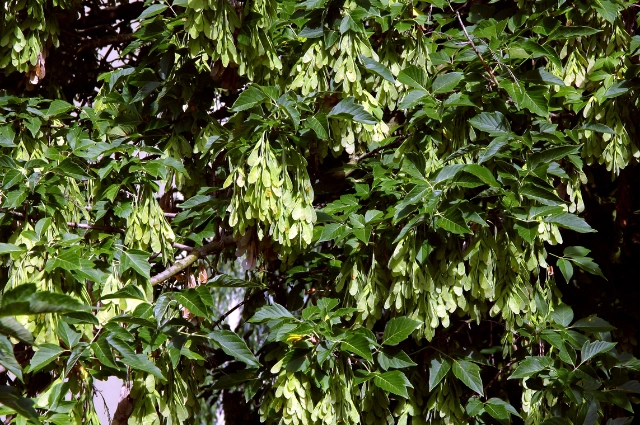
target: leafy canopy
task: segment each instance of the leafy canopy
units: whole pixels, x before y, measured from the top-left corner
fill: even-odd
[[[98,424],[93,384],[117,376],[126,385],[112,423],[146,424],[211,423],[221,402],[229,423],[340,424],[448,424],[489,423],[564,424],[629,423],[640,385],[636,379],[640,362],[617,341],[616,328],[599,316],[577,317],[561,296],[582,283],[607,277],[588,248],[572,242],[595,231],[584,198],[588,176],[602,169],[614,181],[638,164],[638,65],[637,4],[623,0],[552,1],[506,0],[479,1],[277,0],[180,0],[121,3],[48,0],[0,1],[0,129],[0,366],[0,413],[16,424]],[[233,312],[241,312],[239,326],[230,326]],[[632,208],[620,200],[619,215]]]

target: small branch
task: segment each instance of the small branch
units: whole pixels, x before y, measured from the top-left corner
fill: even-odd
[[[188,252],[192,252],[194,249],[194,248],[187,245],[182,244],[178,243],[173,243],[172,246],[177,249],[183,250]]]
[[[272,284],[260,291],[252,294],[244,299],[244,300],[237,304],[225,313],[213,324],[212,328],[220,327],[221,323],[231,314],[236,310],[242,306],[256,296],[256,295],[261,294],[275,288],[278,284]]]
[[[485,69],[490,76],[493,84],[498,88],[499,84],[493,71],[486,62],[478,50],[469,34],[466,29],[461,17],[460,13],[456,11],[458,21],[472,48],[480,60]]]
[[[123,233],[125,233],[124,229],[115,228],[113,227],[96,225],[92,224],[88,224],[72,222],[67,222],[67,225],[72,228],[90,229],[95,230],[100,230],[108,232]]]
[[[392,142],[385,145],[377,148],[358,157],[354,157],[354,163],[358,164],[357,163],[363,160],[371,157],[386,149],[393,148],[400,146],[408,136],[406,135],[402,135]]]
[[[120,34],[116,35],[110,36],[89,40],[80,45],[78,49],[78,52],[89,49],[101,48],[109,45],[122,43],[134,41],[136,38],[134,34]]]
[[[199,258],[213,253],[222,251],[225,248],[234,244],[235,240],[229,236],[222,239],[214,241],[201,247],[193,249],[190,254],[162,272],[152,277],[150,281],[151,285],[156,285],[166,280],[179,273],[191,265]]]

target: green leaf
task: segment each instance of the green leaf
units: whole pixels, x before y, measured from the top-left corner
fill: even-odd
[[[290,312],[284,307],[276,303],[272,305],[264,306],[258,309],[252,318],[247,321],[253,323],[260,323],[272,320],[296,320]]]
[[[381,389],[408,399],[407,387],[414,388],[403,372],[397,371],[390,371],[374,376],[374,384]]]
[[[452,367],[454,375],[468,387],[479,394],[483,395],[482,381],[480,375],[480,368],[474,363],[463,360],[454,360]]]
[[[176,301],[189,310],[189,311],[197,316],[211,319],[211,314],[198,293],[195,290],[191,289],[185,291],[179,292],[174,295]]]
[[[508,379],[521,379],[528,378],[549,367],[551,363],[549,358],[545,357],[532,357],[528,356],[523,360],[519,362],[515,370]]]
[[[70,159],[65,159],[56,167],[51,170],[51,172],[59,174],[79,180],[83,181],[91,178],[91,175],[86,172],[83,168],[76,164]]]
[[[12,337],[17,339],[28,344],[33,344],[33,337],[31,333],[18,322],[15,318],[11,317],[0,317],[0,335],[4,335]]]
[[[116,299],[136,299],[146,301],[146,297],[143,293],[136,285],[130,284],[113,293],[105,295],[106,296],[101,297],[101,300]]]
[[[111,350],[107,337],[104,334],[91,344],[91,348],[95,356],[101,364],[111,368],[117,369],[116,360]]]
[[[609,99],[617,97],[628,92],[632,88],[632,84],[624,79],[613,84],[608,88],[604,94],[603,99]]]
[[[120,260],[121,261],[120,266],[122,272],[132,269],[142,276],[148,279],[150,278],[150,274],[151,266],[148,261],[149,256],[151,255],[146,252],[135,249],[131,249],[127,251],[123,251]]]
[[[522,81],[526,81],[541,84],[555,85],[562,86],[566,86],[562,79],[550,73],[543,68],[538,68],[538,69],[530,71],[525,74],[520,78]]]
[[[507,139],[504,137],[498,137],[493,140],[481,153],[478,158],[478,164],[481,164],[489,160],[495,156],[507,143]]]
[[[13,346],[9,340],[4,336],[0,334],[0,365],[4,366],[7,370],[15,375],[19,380],[23,381],[22,372],[22,368],[15,358]]]
[[[355,99],[352,97],[347,97],[341,101],[331,110],[327,116],[330,117],[351,120],[366,124],[376,124],[377,122],[374,116],[369,113],[360,105],[355,103]]]
[[[405,317],[397,317],[389,320],[385,328],[382,343],[384,345],[395,346],[406,339],[420,326],[421,322]]]
[[[557,266],[560,270],[567,283],[569,283],[573,275],[573,267],[570,261],[567,260],[563,258],[559,258],[557,261]]]
[[[581,352],[581,364],[591,359],[597,355],[607,352],[611,350],[615,347],[616,343],[609,342],[603,341],[596,341],[592,342],[586,341],[582,347]]]
[[[451,368],[451,362],[446,358],[442,356],[438,355],[430,361],[429,372],[429,391],[433,391],[433,390],[444,378],[448,373]]]
[[[532,244],[538,236],[538,229],[539,225],[538,222],[531,222],[515,221],[514,227],[520,236],[529,243]]]
[[[121,340],[112,336],[108,336],[107,339],[111,346],[121,354],[121,361],[126,365],[134,369],[149,373],[162,381],[166,381],[166,379],[159,368],[152,362],[151,362],[146,354],[136,354],[132,348],[128,344]]]
[[[501,85],[517,103],[519,108],[527,109],[533,113],[540,116],[545,117],[548,115],[548,101],[546,97],[549,91],[547,88],[537,88],[525,87],[517,83],[509,81],[504,81]]]
[[[58,358],[65,350],[59,346],[53,344],[49,344],[45,343],[40,345],[32,358],[30,362],[29,369],[29,373],[35,373],[42,369],[48,365],[54,360]]]
[[[548,39],[549,41],[553,40],[573,38],[587,36],[592,35],[598,33],[602,31],[601,29],[596,29],[584,26],[575,26],[566,26],[558,28],[550,34]]]
[[[508,414],[512,414],[516,416],[520,417],[518,412],[512,405],[501,399],[497,398],[490,398],[485,404],[485,408],[488,413],[496,419],[501,419],[493,415],[490,409],[492,407],[497,408],[501,408],[505,409]],[[509,418],[508,416],[502,419],[508,420]]]
[[[461,171],[467,167],[463,164],[454,164],[452,165],[448,165],[444,167],[439,171],[434,180],[436,184],[449,180],[453,178]]]
[[[398,74],[397,80],[403,84],[413,88],[418,89],[424,92],[428,92],[426,85],[427,81],[427,77],[424,70],[413,65],[411,65],[403,70]]]
[[[410,357],[402,350],[392,349],[386,348],[378,353],[377,360],[383,370],[393,369],[397,369],[409,367],[416,366],[416,363],[412,361]]]
[[[539,202],[544,205],[552,206],[556,206],[563,205],[564,201],[551,191],[546,189],[541,188],[532,184],[524,184],[519,190],[520,195],[524,196],[529,199]]]
[[[47,313],[60,313],[64,312],[85,310],[89,308],[76,299],[70,296],[46,291],[39,291],[29,295],[29,296],[14,302],[7,298],[6,293],[0,311],[0,317],[7,316],[32,315]],[[26,288],[17,288],[12,291],[18,291],[23,290]]]
[[[446,74],[440,75],[435,79],[432,85],[432,94],[440,94],[450,92],[458,85],[458,83],[464,79],[464,74],[461,72],[451,72]]]
[[[386,80],[392,82],[390,83],[395,83],[395,79],[389,69],[379,63],[373,59],[367,57],[360,54],[360,58],[364,64],[366,69],[371,71],[380,76]]]
[[[564,304],[560,304],[553,309],[555,310],[551,313],[551,317],[554,321],[556,323],[562,326],[566,327],[570,325],[574,317],[573,310],[568,306]]]
[[[547,419],[542,422],[541,425],[571,425],[571,423],[566,419],[562,417],[554,417]]]
[[[350,334],[341,344],[341,350],[350,352],[355,354],[369,361],[369,362],[373,362],[373,358],[371,352],[370,344],[368,340],[363,336],[359,334]]]
[[[9,386],[2,385],[0,388],[0,404],[12,409],[17,413],[25,417],[38,424],[40,424],[39,416],[37,412],[33,407],[35,403],[31,400],[23,397],[17,389]],[[15,423],[21,423],[20,421]]]
[[[465,166],[464,171],[474,175],[487,184],[494,187],[500,187],[500,185],[497,181],[493,175],[490,170],[483,166],[478,164],[469,164]]]
[[[571,259],[574,263],[576,265],[581,269],[587,272],[601,277],[606,280],[606,278],[603,274],[597,263],[594,262],[591,258],[585,257],[581,257],[579,258],[573,258]]]
[[[234,332],[226,330],[218,330],[209,334],[207,336],[220,346],[225,353],[245,363],[249,367],[256,368],[261,366],[258,360],[249,349],[245,341],[242,339]]]
[[[234,278],[234,277],[224,274],[220,274],[215,276],[207,282],[207,286],[212,287],[239,288],[264,288],[264,285],[260,283],[248,280]]]
[[[238,97],[232,108],[232,111],[237,112],[246,110],[254,107],[264,102],[268,99],[266,95],[259,89],[253,86],[250,86],[241,93]]]
[[[588,130],[602,133],[611,134],[615,134],[615,131],[613,129],[606,125],[598,123],[587,123],[580,127],[581,130]]]
[[[18,252],[22,252],[25,251],[21,248],[15,245],[7,243],[0,243],[0,255],[9,253]]]
[[[465,410],[470,417],[473,417],[482,414],[484,411],[484,403],[482,403],[479,399],[475,397],[471,397],[468,402],[467,407],[466,405]]]
[[[163,11],[167,9],[168,6],[163,4],[153,4],[145,9],[138,17],[137,20],[142,20],[156,15],[163,12]]]
[[[558,213],[544,218],[544,222],[555,224],[561,227],[565,228],[581,233],[586,233],[595,232],[595,230],[588,225],[585,220],[581,218],[574,214],[566,213]]]
[[[469,122],[472,126],[482,131],[487,132],[492,135],[508,135],[511,131],[510,126],[505,116],[499,112],[483,112],[478,115],[470,119]]]
[[[597,317],[589,317],[577,321],[570,327],[573,328],[578,329],[584,332],[609,332],[617,329],[608,322],[601,318]]]
[[[46,115],[50,116],[54,116],[66,113],[74,109],[73,105],[65,101],[61,100],[52,101],[46,114]]]
[[[443,216],[439,216],[436,220],[435,223],[437,227],[449,232],[456,234],[462,235],[467,234],[471,234],[472,232],[465,221],[460,210],[454,209]]]
[[[491,403],[488,400],[485,404],[485,411],[491,416],[499,421],[504,421],[509,420],[509,413],[505,406],[495,403]]]
[[[317,117],[313,116],[307,118],[305,122],[306,125],[313,130],[318,138],[324,140],[328,139],[329,135],[326,126],[322,124],[322,123]],[[324,116],[324,122],[326,122],[326,116]]]
[[[527,160],[527,165],[529,170],[535,170],[539,166],[543,164],[547,164],[564,158],[570,155],[578,153],[580,150],[580,146],[575,146],[572,145],[568,146],[562,146],[548,149],[544,151],[532,154]]]

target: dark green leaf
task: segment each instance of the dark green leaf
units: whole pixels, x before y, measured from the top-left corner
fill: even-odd
[[[236,112],[246,110],[254,107],[262,103],[267,100],[267,96],[260,90],[254,86],[250,86],[239,95],[238,98],[234,104],[232,110]]]
[[[560,270],[567,283],[569,283],[573,275],[573,267],[570,261],[567,260],[563,258],[559,258],[557,261],[557,266]]]
[[[578,329],[584,332],[609,332],[617,329],[608,322],[601,318],[597,317],[589,317],[577,321],[570,327],[573,328]]]
[[[607,352],[611,350],[615,347],[616,343],[609,342],[603,341],[596,341],[592,342],[586,341],[582,347],[581,352],[581,364],[600,354]]]
[[[218,330],[208,334],[208,337],[220,346],[224,352],[247,364],[248,367],[255,368],[260,367],[260,364],[258,360],[249,349],[245,341],[239,337],[236,333],[226,330]]]
[[[483,395],[482,381],[480,375],[480,368],[474,363],[463,360],[454,360],[452,367],[454,375],[468,387],[479,394]]]
[[[41,344],[38,348],[31,360],[29,367],[29,373],[33,373],[37,372],[42,369],[48,365],[54,360],[58,358],[65,350],[59,346],[52,344]]]
[[[113,293],[105,295],[101,298],[102,300],[113,299],[136,299],[146,301],[146,297],[138,287],[132,284],[130,284]]]
[[[551,359],[544,357],[527,357],[519,363],[515,370],[508,379],[521,379],[530,377],[534,375],[543,370],[547,369],[551,364]]]
[[[375,376],[374,380],[374,384],[381,389],[408,399],[407,387],[414,388],[403,372],[397,371],[389,371]]]
[[[373,59],[361,55],[360,58],[364,64],[365,68],[373,72],[382,77],[386,80],[390,81],[391,83],[395,83],[395,79],[389,69],[379,63]]]
[[[566,228],[580,233],[584,233],[595,232],[595,230],[588,225],[585,220],[581,218],[574,214],[566,213],[558,213],[560,214],[555,214],[548,217],[544,218],[544,221],[548,223],[552,223],[564,228]]]
[[[31,400],[23,397],[17,389],[12,387],[2,385],[4,386],[0,386],[0,404],[12,409],[19,414],[38,424],[40,424],[39,416],[37,412],[34,408],[34,402]]]
[[[559,304],[561,305],[556,306],[551,314],[551,316],[554,322],[565,327],[569,326],[574,318],[574,314],[572,309],[568,306],[564,304]]]
[[[365,124],[376,124],[377,122],[374,116],[369,113],[360,105],[355,103],[355,99],[352,97],[348,97],[339,102],[329,113],[328,117],[338,118],[351,120]]]
[[[151,266],[148,261],[150,254],[143,251],[134,249],[130,249],[130,250],[122,252],[121,258],[121,262],[120,266],[122,272],[132,269],[142,276],[146,278],[150,278],[150,274]]]
[[[451,362],[446,358],[442,356],[436,356],[435,358],[431,359],[429,369],[429,391],[433,391],[433,390],[444,378],[447,374],[451,368]]]
[[[432,90],[433,94],[440,94],[450,92],[457,86],[459,82],[463,80],[464,76],[463,72],[451,72],[446,74],[440,75],[436,78],[432,84]]]
[[[287,309],[280,305],[276,303],[272,305],[264,306],[258,309],[254,315],[249,321],[251,323],[260,323],[265,322],[271,320],[296,320]]]
[[[383,338],[382,344],[392,346],[396,345],[403,341],[420,326],[421,322],[405,317],[397,317],[389,320],[385,328]]]
[[[499,112],[483,112],[478,115],[470,119],[469,122],[472,126],[482,131],[484,131],[494,135],[507,135],[511,132],[510,126],[505,116]]]
[[[341,344],[341,350],[350,352],[355,354],[371,362],[373,361],[370,345],[369,341],[363,336],[358,334],[350,334]]]
[[[166,381],[166,379],[159,368],[152,362],[151,362],[146,354],[136,354],[132,348],[126,343],[110,335],[107,339],[111,346],[121,354],[121,361],[125,364],[130,367],[153,375],[161,381]]]

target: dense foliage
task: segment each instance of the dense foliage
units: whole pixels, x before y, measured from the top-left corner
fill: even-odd
[[[640,255],[639,135],[640,4],[623,0],[399,0],[247,0],[149,0],[142,2],[54,0],[0,0],[0,231],[0,412],[10,423],[97,424],[94,383],[116,375],[126,384],[112,424],[212,423],[221,404],[227,423],[332,424],[628,424],[638,399],[640,362],[634,357],[638,301],[636,262]],[[231,330],[227,317],[241,310],[240,326]]]

